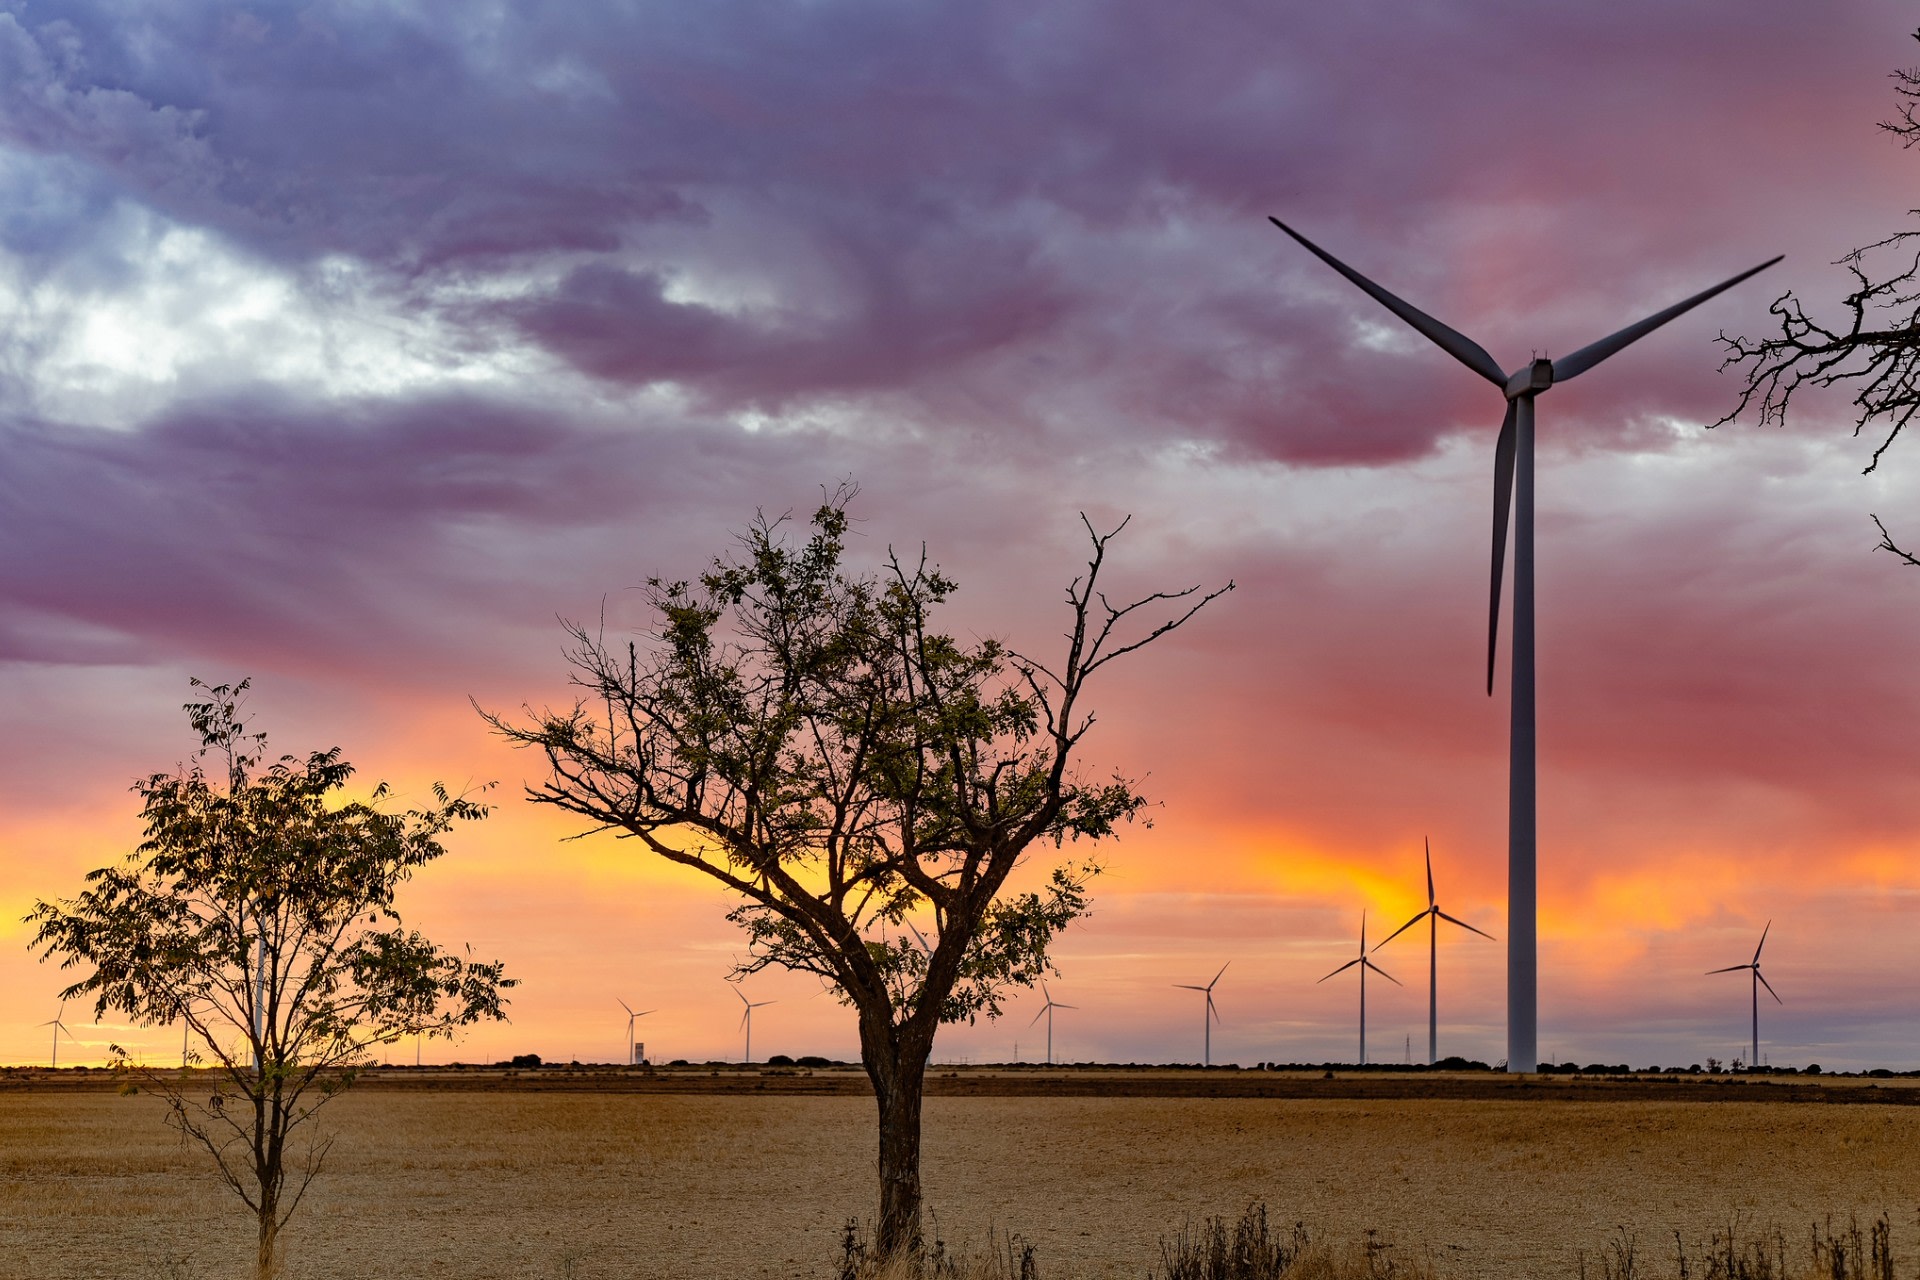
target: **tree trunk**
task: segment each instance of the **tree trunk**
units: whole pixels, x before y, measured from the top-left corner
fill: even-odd
[[[896,1062],[885,1086],[876,1081],[879,1122],[878,1168],[881,1187],[881,1204],[876,1243],[877,1253],[884,1258],[917,1254],[921,1247],[921,1181],[920,1174],[921,1128],[925,1062],[924,1055],[914,1062]]]
[[[255,1134],[258,1219],[258,1247],[255,1280],[279,1280],[278,1235],[280,1220],[278,1202],[283,1180],[281,1162],[284,1146],[286,1114],[278,1096],[268,1097],[263,1088],[256,1102],[257,1129]],[[262,1088],[256,1080],[256,1089]]]
[[[874,1002],[861,1008],[862,1057],[875,1093],[878,1115],[878,1169],[881,1193],[880,1213],[876,1229],[875,1252],[881,1260],[918,1255],[922,1245],[920,1164],[922,1105],[925,1072],[935,1029],[933,1025],[894,1025],[891,1003]]]
[[[263,1202],[258,1220],[258,1247],[256,1269],[256,1280],[277,1280],[278,1272],[276,1207],[270,1207]]]

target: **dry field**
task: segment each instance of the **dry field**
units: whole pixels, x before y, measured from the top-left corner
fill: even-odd
[[[932,1097],[926,1113],[925,1184],[944,1239],[970,1246],[992,1225],[1035,1240],[1045,1280],[1139,1279],[1158,1257],[1157,1240],[1190,1214],[1234,1212],[1261,1196],[1281,1223],[1301,1219],[1337,1238],[1376,1228],[1454,1277],[1573,1276],[1577,1249],[1598,1250],[1620,1224],[1636,1231],[1660,1275],[1670,1272],[1672,1230],[1700,1239],[1735,1216],[1803,1235],[1814,1218],[1889,1212],[1904,1274],[1912,1274],[1920,1238],[1920,1106],[1716,1102],[1357,1098]],[[831,1276],[842,1222],[873,1211],[871,1102],[851,1096],[364,1089],[341,1098],[328,1113],[339,1143],[289,1237],[289,1280],[432,1277],[675,1280]],[[163,1127],[156,1099],[89,1090],[0,1092],[0,1276],[28,1280],[242,1277],[249,1247],[249,1222],[212,1178],[206,1158]]]

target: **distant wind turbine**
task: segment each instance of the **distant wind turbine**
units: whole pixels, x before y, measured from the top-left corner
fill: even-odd
[[[615,998],[628,1015],[627,1022],[627,1050],[626,1061],[627,1065],[633,1065],[634,1058],[635,1030],[635,1024],[640,1017],[644,1017],[658,1010],[634,1011],[623,999]]]
[[[1507,409],[1496,445],[1487,686],[1492,691],[1500,595],[1510,505],[1515,523],[1512,691],[1510,718],[1508,1029],[1508,1071],[1529,1073],[1537,1068],[1536,832],[1534,566],[1534,400],[1539,394],[1591,368],[1671,320],[1782,259],[1778,256],[1555,361],[1538,357],[1508,375],[1481,346],[1374,283],[1274,217],[1273,224],[1457,360],[1501,389]]]
[[[1041,984],[1046,1002],[1029,1025],[1036,1024],[1041,1016],[1045,1016],[1047,1020],[1047,1065],[1053,1065],[1053,1012],[1057,1009],[1074,1009],[1076,1006],[1053,1001],[1043,979]]]
[[[744,1007],[742,1025],[745,1031],[745,1062],[749,1063],[753,1061],[751,1054],[751,1016],[753,1009],[778,1002],[774,1000],[758,1002],[750,1002],[739,988],[735,987],[736,994],[741,1000]]]
[[[1431,863],[1430,841],[1426,841],[1426,865],[1429,906],[1373,948],[1377,951],[1423,918],[1428,920],[1430,925],[1430,999],[1429,1022],[1429,1065],[1437,1064],[1437,922],[1444,920],[1492,940],[1491,935],[1445,913],[1437,907]]]
[[[1763,975],[1760,968],[1760,956],[1770,928],[1770,920],[1763,929],[1763,933],[1752,960],[1746,964],[1708,971],[1709,975],[1740,971],[1752,971],[1752,1048],[1748,1063],[1750,1067],[1757,1066],[1759,1059],[1758,1024],[1758,990],[1764,985],[1777,1003],[1783,1003]]]
[[[71,1040],[76,1039],[62,1021],[66,1001],[62,999],[55,1018],[38,1025],[52,1028],[52,1042],[51,1069],[57,1070],[57,1055],[59,1038],[63,1033]]]
[[[1366,1046],[1366,973],[1370,969],[1397,985],[1404,985],[1368,959],[1366,941],[1366,913],[1363,909],[1358,957],[1341,966],[1318,981],[1322,983],[1356,965],[1360,967],[1359,1038],[1359,1065],[1365,1065],[1367,1061]]]
[[[1210,1033],[1212,1023],[1220,1020],[1213,998],[1213,989],[1232,961],[1228,961],[1216,975],[1214,979],[1204,986],[1189,984],[1172,984],[1177,988],[1203,992],[1205,996],[1203,1015],[1203,1066],[1210,1067]]]

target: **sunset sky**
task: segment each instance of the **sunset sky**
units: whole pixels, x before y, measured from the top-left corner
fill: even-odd
[[[947,624],[1045,652],[1085,547],[1078,515],[1116,525],[1115,584],[1140,590],[1236,580],[1239,590],[1096,686],[1086,766],[1142,777],[1154,822],[1105,847],[1093,914],[1059,945],[1057,1057],[1197,1061],[1201,984],[1225,962],[1215,1060],[1351,1060],[1354,984],[1316,979],[1422,907],[1421,839],[1432,838],[1442,907],[1504,940],[1507,701],[1482,689],[1495,394],[1270,227],[1274,213],[1513,365],[1570,350],[1778,252],[1788,260],[1542,400],[1539,487],[1541,1056],[1646,1065],[1733,1058],[1748,1036],[1745,962],[1770,919],[1762,1045],[1773,1064],[1920,1066],[1920,572],[1875,551],[1871,511],[1920,544],[1920,442],[1897,444],[1872,476],[1843,392],[1807,398],[1787,427],[1706,427],[1736,401],[1714,335],[1767,331],[1766,305],[1789,287],[1830,313],[1845,250],[1910,225],[1920,159],[1874,126],[1895,112],[1890,71],[1920,62],[1911,4],[1866,0],[1214,4],[740,0],[605,5],[0,3],[0,1063],[44,1062],[62,974],[31,956],[20,917],[137,841],[135,778],[188,758],[187,679],[254,679],[253,719],[284,752],[332,746],[405,797],[495,781],[496,812],[409,887],[402,905],[434,938],[501,958],[518,978],[510,1023],[425,1049],[426,1060],[618,1059],[629,1000],[655,1059],[739,1057],[739,1001],[722,979],[742,949],[718,888],[520,798],[534,762],[490,738],[475,712],[565,699],[559,616],[641,625],[635,584],[696,573],[757,510],[807,512],[840,479],[858,480],[856,560],[921,545],[961,584]],[[1504,1056],[1504,947],[1459,931],[1441,943],[1441,1052]],[[754,1053],[857,1055],[852,1018],[807,978],[756,976]],[[1408,986],[1369,983],[1370,1049],[1385,1061],[1424,1051],[1424,931],[1374,957]],[[1036,993],[998,1022],[943,1030],[937,1059],[1042,1055]],[[113,1041],[167,1058],[176,1034],[93,1024],[76,1004],[62,1060],[102,1064]]]

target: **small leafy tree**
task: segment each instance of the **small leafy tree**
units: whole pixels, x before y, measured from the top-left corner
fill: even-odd
[[[1050,970],[1048,946],[1057,933],[1086,910],[1092,861],[1062,862],[1039,891],[1009,892],[1007,881],[1031,845],[1106,838],[1147,803],[1125,777],[1088,783],[1069,762],[1094,720],[1082,701],[1088,679],[1104,666],[1180,626],[1225,590],[1158,593],[1115,607],[1098,588],[1112,534],[1094,532],[1087,571],[1069,586],[1066,653],[1051,666],[988,640],[968,644],[936,629],[930,615],[956,588],[938,569],[889,555],[882,573],[857,575],[842,568],[850,485],[820,506],[804,544],[762,515],[699,582],[650,580],[647,596],[658,623],[646,644],[618,644],[567,623],[577,702],[565,711],[528,712],[525,724],[482,713],[509,742],[543,752],[549,775],[527,793],[717,880],[743,901],[731,914],[750,943],[737,975],[777,965],[817,976],[853,1008],[879,1115],[879,1253],[889,1256],[919,1248],[921,1115],[925,1068],[940,1024],[996,1015],[1007,986],[1028,986]]]
[[[1851,251],[1837,261],[1851,277],[1851,287],[1840,301],[1838,321],[1819,319],[1790,291],[1770,306],[1778,332],[1758,339],[1721,335],[1727,354],[1723,367],[1742,366],[1745,380],[1737,405],[1714,426],[1730,422],[1752,408],[1761,423],[1784,423],[1795,394],[1806,386],[1852,388],[1856,437],[1871,424],[1884,433],[1863,471],[1873,473],[1886,452],[1920,412],[1920,229],[1908,229]],[[1908,149],[1920,144],[1920,68],[1893,72],[1898,115],[1879,126]],[[1876,514],[1881,547],[1918,566],[1920,557],[1900,547]]]
[[[149,1026],[183,1020],[214,1080],[211,1096],[203,1073],[146,1071],[146,1080],[170,1103],[169,1121],[208,1149],[221,1176],[258,1218],[257,1277],[278,1273],[278,1237],[323,1163],[331,1142],[311,1126],[296,1164],[288,1141],[352,1080],[372,1047],[415,1035],[451,1036],[456,1027],[504,1016],[502,990],[515,985],[498,963],[478,964],[449,954],[402,926],[394,905],[396,890],[416,869],[446,852],[439,841],[457,822],[480,819],[487,809],[435,786],[432,806],[394,814],[379,809],[388,787],[377,785],[369,802],[335,802],[354,771],[336,748],[265,764],[265,734],[247,733],[239,713],[249,682],[208,687],[195,680],[208,699],[185,707],[202,746],[190,769],[148,776],[133,787],[143,800],[144,839],[124,863],[93,871],[78,898],[37,904],[26,922],[38,926],[31,945],[66,968],[90,968],[62,997],[92,996],[96,1019],[111,1009]]]

